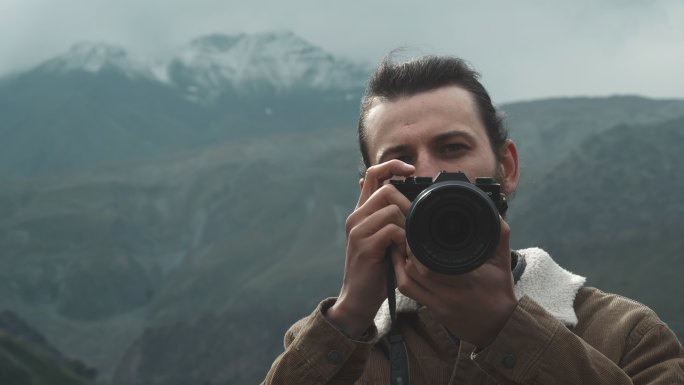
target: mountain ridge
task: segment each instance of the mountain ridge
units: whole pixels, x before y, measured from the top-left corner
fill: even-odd
[[[213,101],[228,89],[234,92],[249,94],[265,90],[282,93],[295,88],[318,89],[354,89],[363,86],[370,66],[338,58],[287,30],[248,34],[243,33],[232,35],[216,33],[196,37],[185,45],[166,53],[150,57],[140,57],[130,54],[125,47],[109,43],[81,42],[74,44],[70,50],[38,65],[33,70],[60,73],[83,71],[95,74],[104,71],[117,71],[131,78],[143,78],[173,86],[184,92],[188,99],[197,102]]]

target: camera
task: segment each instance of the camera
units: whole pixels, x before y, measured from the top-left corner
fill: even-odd
[[[473,185],[462,172],[448,172],[442,171],[435,178],[427,177],[409,177],[402,180],[391,180],[390,183],[412,202],[407,215],[405,228],[408,244],[416,258],[427,267],[436,272],[446,274],[462,274],[476,269],[492,256],[498,244],[501,230],[499,216],[505,214],[507,207],[506,197],[501,192],[501,186],[489,177],[478,177]]]

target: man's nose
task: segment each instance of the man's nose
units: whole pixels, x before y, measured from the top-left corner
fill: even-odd
[[[427,177],[435,177],[440,171],[444,171],[440,167],[438,161],[428,154],[424,154],[417,158],[414,164],[416,170],[415,173],[416,176]]]

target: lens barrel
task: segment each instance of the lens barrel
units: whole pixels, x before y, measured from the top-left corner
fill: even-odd
[[[450,180],[432,184],[421,192],[414,200],[407,214],[406,227],[407,240],[412,252],[421,263],[435,272],[446,274],[461,274],[471,271],[480,266],[493,255],[499,241],[500,233],[499,211],[490,197],[477,186],[465,181]]]

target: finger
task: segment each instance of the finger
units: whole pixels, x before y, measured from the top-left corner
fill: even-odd
[[[510,269],[511,261],[511,256],[510,243],[510,227],[504,219],[500,217],[500,233],[499,242],[495,251],[495,255],[487,262],[494,264],[502,269]]]
[[[349,232],[354,231],[356,235],[363,237],[373,234],[384,227],[388,224],[393,224],[402,228],[404,228],[406,219],[404,214],[398,206],[394,205],[388,205],[374,212],[367,216],[361,218],[359,223],[354,225],[354,227]],[[353,223],[354,219],[351,220]]]
[[[383,261],[385,254],[385,250],[390,247],[399,253],[403,253],[403,244],[405,244],[405,232],[403,228],[395,224],[388,224],[367,238],[357,241],[365,243],[367,249],[370,253],[369,255],[373,255],[376,261]]]
[[[460,284],[466,274],[471,274],[469,273],[456,275],[439,273],[432,270],[426,266],[417,258],[409,250],[405,269],[408,276],[419,285],[423,287],[427,292],[436,293],[454,286],[454,284]],[[469,285],[466,281],[465,286]]]
[[[411,261],[406,259],[403,255],[395,252],[392,256],[392,261],[394,266],[396,282],[397,287],[401,293],[408,297],[413,299],[422,304],[426,304],[429,303],[429,299],[432,295],[431,291],[424,285],[413,278],[408,272],[411,268]]]
[[[409,209],[411,202],[400,192],[392,186],[383,186],[374,194],[360,207],[359,207],[352,212],[347,219],[346,227],[347,233],[353,227],[364,221],[368,217],[388,206],[394,206],[398,208],[399,212],[405,220],[405,216]],[[402,222],[402,227],[405,225]]]
[[[414,279],[427,280],[429,281],[431,275],[436,274],[430,269],[423,264],[409,249],[407,265],[407,273]]]
[[[384,182],[395,176],[411,176],[415,171],[415,167],[397,159],[393,159],[393,160],[369,167],[366,172],[358,202],[357,203],[357,208],[363,205],[373,193],[383,186]]]

